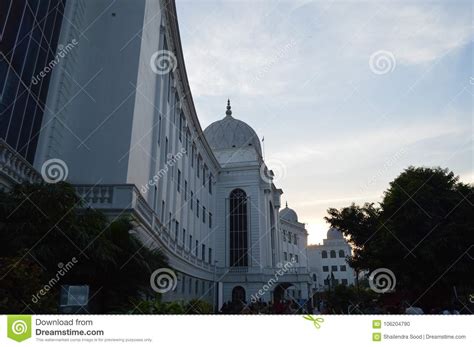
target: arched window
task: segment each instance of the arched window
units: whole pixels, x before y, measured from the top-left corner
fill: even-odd
[[[230,267],[248,266],[248,229],[247,206],[247,197],[245,192],[240,189],[234,189],[230,195],[229,215],[230,221],[229,220],[230,232]]]
[[[313,273],[312,278],[315,283],[317,281],[317,277],[316,274],[314,274]]]
[[[340,258],[344,258],[345,256],[344,251],[343,250],[339,250],[339,256]]]
[[[336,251],[335,250],[331,250],[330,253],[330,257],[332,258],[336,258]]]
[[[327,251],[323,250],[325,251],[322,251],[322,258],[327,258],[328,256]]]
[[[232,302],[245,302],[245,296],[246,298],[245,290],[244,288],[240,286],[237,286],[233,288],[232,293]]]

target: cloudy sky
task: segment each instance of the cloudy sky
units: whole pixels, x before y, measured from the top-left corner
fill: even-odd
[[[473,8],[469,1],[405,1],[401,2],[385,1],[204,1],[177,0],[178,15],[187,70],[195,103],[203,128],[224,116],[226,100],[231,99],[233,115],[251,125],[261,138],[265,136],[265,160],[277,175],[276,184],[284,190],[283,200],[298,212],[300,221],[307,223],[310,244],[322,241],[328,228],[323,219],[328,208],[346,206],[353,202],[378,201],[391,180],[409,165],[449,167],[466,182],[473,182],[473,119],[474,81]]]

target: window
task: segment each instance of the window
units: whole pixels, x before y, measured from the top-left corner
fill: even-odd
[[[158,137],[157,141],[159,145],[160,143],[161,134],[162,122],[162,117],[160,114],[159,118],[158,127]]]
[[[197,296],[198,292],[199,283],[197,279],[195,282],[195,293]]]
[[[202,183],[204,187],[206,184],[206,180],[207,166],[205,165],[204,164],[203,168]]]
[[[189,250],[191,253],[192,247],[192,235],[189,235]]]
[[[327,279],[324,280],[324,285],[329,285],[329,280]]]
[[[328,272],[329,270],[328,266],[323,266],[323,272]]]
[[[191,161],[191,167],[194,167],[194,163],[195,157],[196,147],[194,143],[194,141],[192,145]]]
[[[190,277],[188,281],[188,287],[189,293],[191,293],[192,287],[192,278]]]
[[[198,249],[199,243],[197,239],[195,242],[195,256],[198,257]]]
[[[212,250],[210,247],[208,250],[208,263],[212,264]]]
[[[341,281],[342,285],[347,285],[348,284],[348,280],[346,279],[342,279]]]
[[[177,221],[175,221],[175,240],[177,243],[178,239],[179,225],[179,222]]]
[[[209,194],[212,194],[212,187],[213,177],[212,172],[209,176],[208,181],[208,188]]]
[[[191,199],[190,204],[190,209],[193,210],[193,191],[191,191],[190,196]]]
[[[338,285],[339,284],[339,280],[338,279],[334,279],[333,281],[335,285]]]
[[[177,173],[178,173],[177,178],[177,191],[180,192],[181,178],[181,172],[178,168]]]
[[[206,223],[206,209],[203,205],[202,218],[203,223]]]
[[[181,282],[182,288],[181,286],[181,291],[184,295],[185,291],[185,288],[186,278],[184,275],[182,278],[182,284]]]
[[[335,250],[331,250],[330,253],[330,257],[332,258],[336,258],[336,254]]]
[[[212,228],[212,213],[209,213],[209,228]]]
[[[185,142],[185,146],[186,154],[190,153],[189,152],[189,146],[190,136],[191,138],[190,132],[187,126],[186,129],[186,133]]]
[[[299,260],[298,255],[295,255],[295,259],[296,263],[299,263]]]
[[[283,230],[283,241],[286,242],[286,230]]]
[[[327,258],[328,256],[327,251],[322,251],[322,258]]]
[[[292,261],[294,260],[294,257],[292,253],[289,253],[289,260]]]
[[[230,239],[230,267],[239,266],[248,266],[248,244],[247,197],[245,192],[240,189],[235,189],[230,193],[229,200],[230,200],[229,207],[229,215],[230,223],[229,221]]]
[[[187,180],[185,180],[184,191],[184,198],[186,202],[187,199],[187,195],[188,185]]]
[[[200,204],[199,200],[197,198],[196,207],[196,215],[199,219],[199,214]]]
[[[202,251],[201,253],[202,261],[205,261],[205,246],[206,245],[202,244]]]
[[[297,238],[296,234],[293,234],[293,242],[296,246],[297,244]]]
[[[185,247],[186,233],[186,229],[183,228],[182,233],[182,242],[183,248]]]
[[[163,159],[163,162],[166,162],[168,158],[169,150],[168,152],[169,148],[169,142],[167,137],[165,137],[165,151]]]
[[[332,265],[331,268],[332,273],[333,272],[337,272],[337,268],[338,270],[337,265]]]
[[[317,278],[316,274],[312,274],[313,283],[314,282],[318,281],[317,280]]]
[[[346,271],[346,266],[345,265],[341,265],[340,267],[340,271]]]
[[[199,154],[198,153],[197,160],[197,168],[196,173],[197,171],[197,177],[199,178],[200,176],[201,158]]]
[[[169,215],[168,226],[168,233],[172,234],[171,233],[172,231],[171,228],[172,218],[172,214],[170,211]]]
[[[292,237],[292,233],[290,232],[288,232],[288,242],[291,243]]]
[[[287,261],[287,252],[284,252],[284,260]]]
[[[179,140],[182,141],[182,136],[184,129],[184,117],[183,113],[180,114],[179,125],[179,133],[178,131]]]
[[[339,250],[339,256],[340,258],[344,258],[345,256],[345,254],[343,250]]]
[[[161,221],[162,225],[164,223],[165,213],[165,201],[162,200],[161,216]]]

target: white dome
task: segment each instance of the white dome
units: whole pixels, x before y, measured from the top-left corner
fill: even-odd
[[[344,239],[343,235],[337,228],[333,228],[333,227],[329,229],[327,233],[327,239]]]
[[[226,116],[222,119],[211,124],[204,130],[204,134],[210,146],[213,150],[242,149],[245,147],[252,147],[256,150],[260,157],[262,156],[262,152],[259,139],[256,133],[249,125],[242,121],[236,119],[232,117],[232,113],[230,105],[230,101],[228,101]]]
[[[286,205],[286,207],[279,212],[279,215],[281,219],[284,219],[291,222],[298,222],[298,217],[296,213],[293,209],[288,208],[288,205]]]

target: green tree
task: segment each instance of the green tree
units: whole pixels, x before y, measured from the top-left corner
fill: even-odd
[[[45,279],[56,277],[62,265],[70,262],[73,257],[78,261],[68,272],[60,277],[60,281],[51,291],[51,295],[56,295],[61,284],[88,284],[95,299],[93,303],[97,311],[108,312],[117,308],[130,298],[152,293],[149,283],[150,274],[157,268],[166,266],[166,259],[160,251],[147,248],[134,233],[131,219],[125,216],[111,221],[98,211],[85,208],[75,193],[73,187],[66,183],[52,184],[19,185],[9,192],[0,194],[0,257],[12,259],[21,259],[13,266],[26,260],[34,262],[43,270]],[[5,288],[8,284],[8,277],[14,273],[7,270],[5,277],[0,280],[0,287]],[[43,306],[31,304],[31,309],[36,312],[42,312]],[[32,286],[27,276],[22,284],[17,281],[15,285]],[[9,312],[16,312],[15,307],[5,308]],[[27,303],[32,299],[26,296],[21,299]]]
[[[366,203],[362,206],[353,205],[339,209],[330,208],[326,220],[333,226],[339,228],[354,246],[354,254],[348,262],[357,270],[372,270],[382,267],[388,268],[395,273],[397,284],[396,290],[410,302],[427,308],[450,304],[454,286],[460,292],[474,288],[473,264],[474,254],[474,240],[473,187],[460,182],[458,177],[446,169],[436,168],[409,167],[390,183],[381,203],[377,206],[373,203]]]

